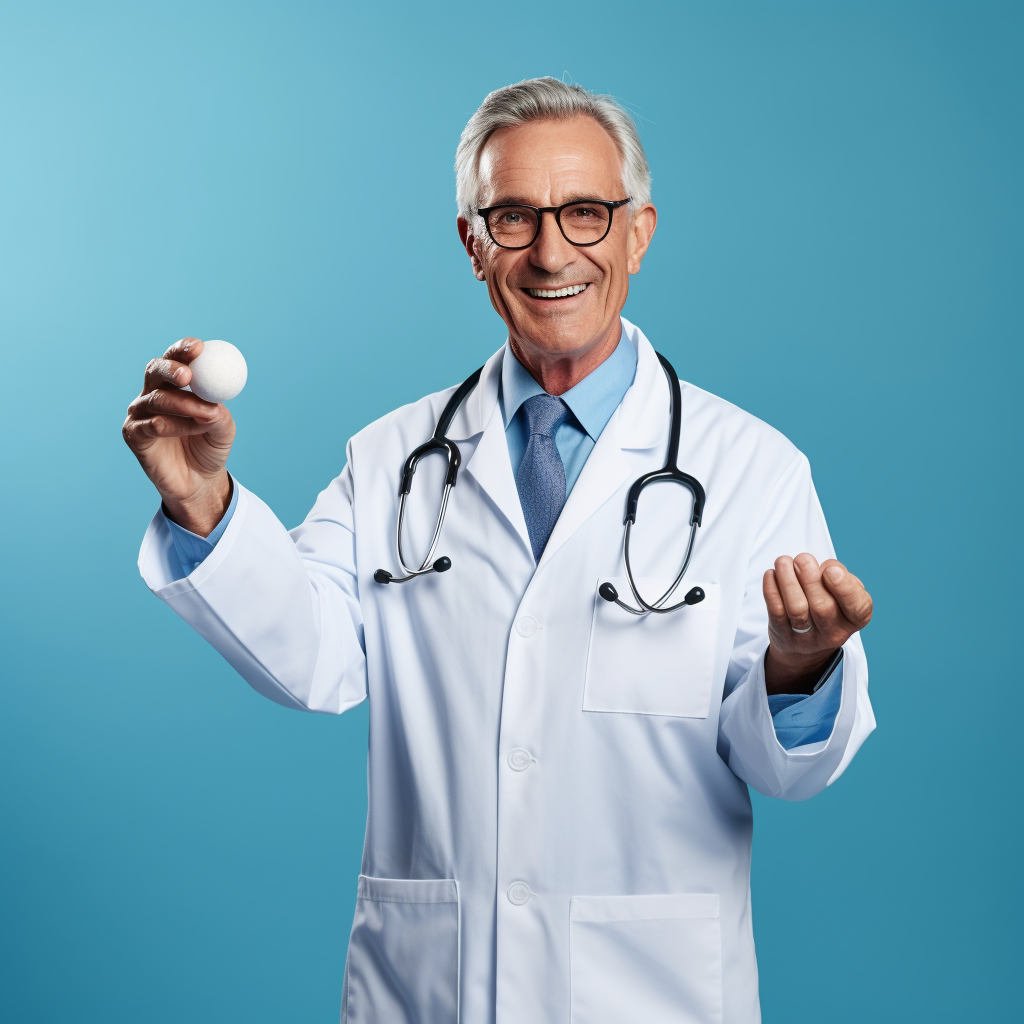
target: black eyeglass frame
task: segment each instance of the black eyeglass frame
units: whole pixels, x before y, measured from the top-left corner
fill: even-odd
[[[489,236],[494,244],[504,249],[516,251],[530,248],[536,241],[540,234],[544,214],[550,213],[554,216],[556,223],[567,242],[576,247],[589,247],[600,243],[606,238],[611,228],[615,210],[631,202],[632,197],[617,201],[607,201],[591,199],[575,200],[556,207],[538,208],[519,203],[508,203],[476,210],[478,214],[482,217]],[[561,214],[567,208],[584,204],[601,205],[609,211],[609,218],[606,232],[596,241],[580,243],[572,241],[566,233],[561,223]],[[537,214],[537,225],[535,233],[529,243],[519,246],[504,245],[496,240],[490,226],[489,215],[495,211],[504,209],[519,209],[530,210]]]

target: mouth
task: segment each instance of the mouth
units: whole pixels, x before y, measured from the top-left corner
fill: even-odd
[[[554,289],[528,288],[521,289],[534,298],[548,300],[553,300],[569,298],[573,297],[582,293],[590,284],[585,283]]]

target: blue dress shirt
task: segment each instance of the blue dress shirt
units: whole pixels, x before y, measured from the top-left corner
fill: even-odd
[[[572,413],[556,430],[555,442],[565,470],[566,495],[571,491],[599,437],[634,380],[637,363],[636,352],[624,333],[613,353],[586,377],[561,396]],[[767,700],[777,738],[785,749],[827,740],[833,728],[842,696],[842,663],[840,659],[813,694],[785,694],[769,696]],[[517,474],[529,439],[521,406],[527,399],[544,391],[506,345],[503,358],[499,397],[513,473]],[[203,538],[186,530],[165,516],[184,578],[194,571],[211,552],[228,526],[237,502],[237,488],[232,481],[232,498],[223,518],[207,538]]]

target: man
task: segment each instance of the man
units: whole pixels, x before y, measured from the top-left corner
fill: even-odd
[[[227,410],[182,391],[202,342],[184,338],[147,367],[144,391],[131,405],[123,434],[163,499],[139,555],[147,585],[213,644],[256,690],[287,706],[338,713],[370,698],[369,813],[343,996],[342,1020],[365,1022],[750,1022],[760,1018],[749,896],[751,812],[747,786],[788,799],[809,798],[841,773],[874,725],[859,631],[871,617],[871,601],[860,581],[835,560],[806,459],[772,428],[689,384],[681,384],[679,466],[707,491],[702,515],[690,516],[697,490],[660,482],[644,490],[630,542],[635,591],[623,571],[623,514],[631,481],[664,465],[671,431],[672,391],[648,339],[619,315],[657,224],[646,158],[631,118],[611,100],[548,78],[492,92],[465,128],[456,159],[460,238],[509,333],[443,431],[459,448],[461,466],[436,551],[428,553],[446,464],[434,454],[421,461],[404,515],[404,561],[429,569],[436,553],[452,564],[401,584],[394,546],[402,465],[432,433],[454,389],[393,412],[349,441],[346,466],[290,535],[267,507],[225,472],[235,427]],[[689,594],[695,602],[664,614],[635,615],[597,594],[610,581],[624,605],[638,594],[654,606],[674,581],[689,542],[692,517],[699,522],[685,579],[667,605]]]

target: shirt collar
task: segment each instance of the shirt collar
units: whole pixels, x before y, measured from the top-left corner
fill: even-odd
[[[637,352],[623,330],[618,345],[611,355],[572,388],[560,396],[592,440],[596,442],[634,379],[637,365]],[[504,424],[506,429],[520,407],[527,399],[545,392],[515,356],[510,345],[506,344],[503,359],[501,379],[501,406]]]

